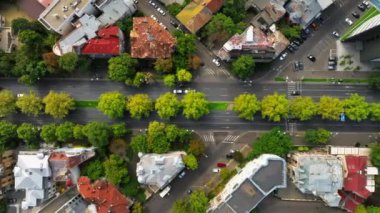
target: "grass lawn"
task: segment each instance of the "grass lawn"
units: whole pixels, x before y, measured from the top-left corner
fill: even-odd
[[[212,110],[227,110],[228,104],[229,103],[223,102],[211,102],[209,105],[209,109]]]
[[[78,101],[75,101],[75,106],[78,108],[96,108],[97,106],[98,101],[96,100],[82,100]]]
[[[366,21],[375,16],[379,14],[380,14],[380,12],[375,9],[375,7],[372,7],[367,11],[350,27],[349,28],[342,36],[340,39],[342,41],[346,40],[354,31]]]

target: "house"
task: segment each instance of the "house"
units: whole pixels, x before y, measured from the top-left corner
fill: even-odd
[[[247,163],[226,185],[222,191],[215,198],[210,201],[210,206],[207,212],[210,213],[239,212],[250,212],[267,196],[275,190],[279,188],[284,188],[287,186],[286,175],[286,164],[285,160],[275,155],[269,154],[264,154]]]
[[[289,19],[292,23],[297,24],[298,24],[304,29],[308,27],[313,21],[321,15],[321,12],[331,5],[334,1],[335,0],[291,0],[285,7],[289,15]]]
[[[139,153],[140,160],[137,164],[136,171],[138,182],[151,188],[155,192],[162,189],[170,183],[185,167],[182,157],[187,154],[184,152],[170,152],[172,153],[160,154],[147,154]]]
[[[210,21],[214,13],[216,13],[223,5],[224,1],[222,0],[192,0],[176,17],[191,33],[195,33],[206,24]]]
[[[130,200],[118,191],[118,189],[110,183],[105,180],[98,180],[91,184],[90,178],[82,176],[78,180],[78,185],[77,183],[78,190],[81,196],[87,201],[91,203],[95,204],[97,213],[106,213],[110,212],[115,213],[129,213],[129,208],[132,204]]]
[[[344,170],[344,165],[340,159],[335,156],[329,155],[326,153],[306,153],[296,152],[291,155],[288,165],[289,172],[291,180],[302,193],[313,194],[313,195],[321,198],[327,206],[334,207],[339,207],[341,198],[337,192],[343,188]]]
[[[15,179],[15,190],[25,190],[25,199],[22,201],[21,206],[23,209],[27,209],[31,207],[35,207],[44,201],[49,199],[53,197],[56,191],[54,182],[51,179],[52,173],[50,168],[48,159],[50,154],[47,152],[40,151],[36,152],[19,152],[18,157],[17,163],[13,170],[14,175]]]
[[[286,11],[284,7],[286,1],[284,0],[248,0],[245,5],[245,9],[247,10],[251,8],[253,9],[256,15],[250,20],[250,23],[256,27],[262,29],[267,29],[274,23],[275,23],[285,15]]]
[[[14,156],[14,151],[12,150],[8,150],[3,152],[0,156],[0,200],[3,199],[6,192],[11,189],[14,183],[13,168],[16,162]]]
[[[176,3],[180,5],[182,5],[184,2],[184,0],[160,0],[160,2],[164,4],[166,6]]]
[[[72,52],[86,44],[89,40],[97,37],[98,36],[97,32],[101,29],[110,26],[123,17],[132,15],[137,10],[132,0],[54,0],[44,11],[39,17],[39,21],[48,29],[54,31],[64,36],[53,46],[53,51],[55,54],[60,56],[66,53]],[[89,42],[94,44],[94,41]]]
[[[133,28],[130,33],[131,47],[131,55],[133,58],[148,59],[166,58],[170,58],[174,50],[175,44],[175,40],[172,36],[164,27],[160,26],[158,22],[149,17],[133,17]]]
[[[0,49],[6,53],[10,53],[15,49],[16,45],[16,39],[13,34],[12,28],[11,27],[7,27],[5,23],[6,23],[5,18],[4,16],[0,15]]]

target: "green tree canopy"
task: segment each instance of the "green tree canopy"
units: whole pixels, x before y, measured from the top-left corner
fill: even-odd
[[[277,127],[275,128],[274,128],[270,131],[264,134],[255,141],[253,142],[252,146],[252,150],[248,158],[251,159],[255,158],[263,154],[269,153],[277,155],[281,157],[283,157],[292,149],[293,145],[290,136],[284,132],[278,127]]]
[[[248,55],[242,55],[232,63],[232,70],[233,74],[242,79],[244,79],[250,76],[254,73],[255,63],[253,57]]]
[[[368,85],[369,83],[370,88],[374,89],[378,89],[376,90],[380,89],[380,72],[375,72],[377,73],[373,73],[372,76],[371,74],[368,80]]]
[[[277,93],[272,94],[274,95],[269,95],[264,97],[261,103],[261,110],[262,116],[263,118],[267,118],[271,121],[277,122],[281,121],[282,118],[287,118],[288,116],[288,101],[285,95],[280,95]]]
[[[344,112],[343,103],[340,99],[331,97],[329,96],[322,96],[319,101],[318,106],[318,114],[321,115],[322,119],[337,120],[341,119],[340,118],[341,113],[343,113]]]
[[[176,75],[179,82],[191,82],[192,78],[192,74],[188,71],[184,69],[181,69],[177,71]]]
[[[132,137],[130,145],[131,145],[133,151],[136,153],[142,152],[143,153],[148,153],[148,144],[146,135],[141,134],[135,135],[137,136]]]
[[[208,204],[208,200],[209,201],[204,191],[195,191],[191,193],[191,194],[188,201],[191,212],[196,213],[202,213],[206,212]]]
[[[321,128],[317,128],[319,129],[310,129],[305,132],[305,141],[309,143],[316,144],[325,144],[330,140],[331,136],[331,132],[328,131],[328,130]]]
[[[176,201],[175,202],[172,209],[172,213],[180,213],[189,212],[189,206],[187,200],[183,199],[180,199]]]
[[[204,142],[200,140],[194,139],[192,140],[191,140],[189,144],[188,153],[189,153],[195,156],[201,156],[199,155],[204,154],[206,148]]]
[[[176,84],[176,76],[172,74],[168,75],[167,74],[164,78],[164,85],[168,87],[174,87]]]
[[[243,21],[246,16],[246,13],[241,11],[245,11],[245,5],[246,1],[244,0],[226,0],[224,3],[223,10],[222,8],[222,13],[229,17],[236,23]]]
[[[18,138],[26,142],[27,145],[31,145],[36,142],[38,141],[39,131],[37,127],[29,123],[22,123],[17,129],[17,134]]]
[[[376,143],[370,145],[371,151],[370,155],[371,161],[372,162],[374,166],[379,167],[380,167],[380,144]]]
[[[148,149],[155,153],[165,153],[169,151],[170,149],[170,144],[165,133],[165,124],[160,122],[155,121],[151,122],[150,122],[148,127],[147,136]]]
[[[361,121],[367,119],[369,114],[369,104],[366,102],[365,97],[359,95],[355,93],[351,94],[349,98],[345,99],[343,102],[344,111],[346,115],[350,120],[357,121]]]
[[[300,37],[301,33],[301,27],[298,25],[288,26],[290,25],[283,25],[283,27],[280,27],[280,30],[285,37],[289,40],[293,40]]]
[[[58,61],[59,67],[60,68],[65,71],[67,72],[71,72],[74,71],[77,66],[78,62],[79,59],[77,54],[75,53],[66,53],[60,57]]]
[[[148,117],[153,108],[153,103],[149,96],[146,94],[135,94],[137,95],[132,95],[128,97],[128,101],[127,102],[126,107],[130,114],[131,118],[140,119],[143,117]]]
[[[135,69],[138,64],[137,60],[132,58],[129,54],[125,53],[121,55],[116,57],[112,57],[108,62],[108,76],[111,80],[123,82],[129,78],[133,78],[135,74]]]
[[[49,124],[43,125],[40,133],[40,138],[47,143],[53,143],[57,141],[56,133],[57,125],[53,123],[51,124]]]
[[[56,129],[56,134],[57,140],[63,142],[67,142],[73,139],[73,130],[75,125],[71,122],[67,121],[59,125],[58,126]]]
[[[171,58],[166,59],[160,58],[156,60],[154,64],[154,68],[157,72],[164,73],[171,73],[173,68],[173,63]]]
[[[7,121],[0,121],[0,153],[7,148],[8,144],[14,139],[17,137],[17,126]]]
[[[12,20],[11,25],[13,32],[17,35],[18,33],[27,29],[30,29],[30,24],[29,20],[28,20],[24,18],[17,18]]]
[[[16,102],[16,106],[19,108],[22,113],[29,115],[36,116],[40,115],[43,108],[43,106],[41,98],[36,95],[36,93],[31,91],[29,94],[25,94],[21,97],[18,98]]]
[[[205,27],[203,33],[204,31],[204,36],[208,38],[208,42],[212,42],[216,40],[220,41],[224,41],[231,37],[234,34],[239,32],[237,26],[231,18],[222,13],[218,13],[213,16],[211,20]],[[240,13],[242,13],[241,10]]]
[[[85,167],[81,169],[81,175],[89,177],[92,181],[95,181],[105,176],[105,172],[104,170],[103,163],[99,160],[90,160],[92,161],[88,162]]]
[[[187,155],[186,155],[183,160],[184,162],[184,163],[188,169],[193,170],[197,169],[198,167],[198,162],[195,156],[191,154]]]
[[[42,38],[40,34],[35,31],[31,30],[24,30],[20,32],[18,36],[19,41],[20,41],[25,44],[29,46],[33,46],[37,45],[37,44],[42,42]]]
[[[107,160],[103,162],[103,166],[105,170],[105,177],[106,177],[108,181],[117,186],[118,185],[124,180],[122,179],[127,179],[128,177],[128,172],[127,168],[123,159],[117,155],[111,154]]]
[[[177,31],[173,34],[176,38],[176,50],[181,56],[185,56],[188,57],[194,54],[196,50],[196,45],[195,43],[196,39],[195,35],[191,34],[184,33],[179,31]],[[183,68],[185,67],[180,67]]]
[[[169,119],[176,116],[180,110],[181,104],[176,95],[169,92],[167,93],[166,93],[157,98],[155,102],[155,108],[157,112],[158,115],[163,119]]]
[[[144,211],[144,209],[141,203],[136,201],[137,202],[134,202],[132,209],[132,213],[143,213]]]
[[[261,105],[259,101],[257,99],[256,95],[252,94],[241,94],[234,99],[234,103],[233,110],[238,113],[240,118],[243,118],[247,120],[253,120],[256,113],[256,112],[260,110]]]
[[[46,75],[47,69],[46,65],[44,61],[30,61],[26,66],[21,77],[18,80],[19,83],[25,84],[30,86],[33,85],[38,82],[38,80],[42,77]]]
[[[137,72],[135,75],[135,76],[132,82],[132,86],[136,87],[140,87],[144,84],[146,83],[145,78],[146,77],[144,73],[142,72]]]
[[[15,102],[16,102],[16,98],[10,90],[1,90],[0,93],[0,117],[4,117],[13,113],[16,111],[16,107]]]
[[[370,116],[372,121],[380,121],[380,103],[372,103],[374,104],[370,104],[369,107]]]
[[[111,126],[111,127],[113,138],[124,138],[128,133],[128,131],[126,127],[125,123],[121,122],[122,123],[116,123]]]
[[[167,5],[167,7],[169,14],[173,16],[173,17],[177,15],[183,8],[180,4],[176,3],[171,3],[173,4]]]
[[[290,101],[289,106],[289,111],[290,115],[302,121],[304,121],[312,119],[312,117],[316,115],[317,111],[317,106],[311,97],[302,96],[298,96]]]
[[[100,111],[111,118],[119,118],[123,117],[125,109],[126,102],[126,98],[122,93],[115,91],[111,91],[113,92],[106,92],[100,95],[97,107]]]
[[[68,93],[62,92],[58,93],[51,91],[50,91],[48,95],[43,98],[43,102],[45,105],[45,113],[50,115],[54,117],[55,118],[62,118],[68,115],[69,111],[74,109],[75,104],[73,99]]]
[[[111,134],[109,126],[105,123],[101,122],[91,122],[89,123],[88,123],[84,126],[83,131],[84,134],[92,145],[99,148],[103,148],[107,146],[109,143],[109,141]]]
[[[209,113],[209,106],[208,108],[209,103],[205,98],[205,94],[200,92],[190,91],[186,94],[181,101],[183,108],[183,114],[186,118],[190,119],[194,119],[196,120]]]
[[[85,136],[83,132],[83,126],[79,124],[76,124],[73,129],[73,135],[74,139],[79,140],[81,140],[85,138]]]

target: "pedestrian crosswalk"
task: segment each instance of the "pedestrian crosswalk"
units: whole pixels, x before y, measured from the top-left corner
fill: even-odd
[[[202,138],[204,142],[209,142],[214,143],[215,141],[214,135],[211,133],[210,133],[206,135],[202,135]]]
[[[241,136],[237,135],[228,135],[223,141],[223,143],[233,143]]]

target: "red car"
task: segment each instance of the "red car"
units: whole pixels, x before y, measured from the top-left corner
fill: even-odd
[[[217,167],[224,168],[222,167],[226,167],[226,164],[224,163],[217,163]]]

